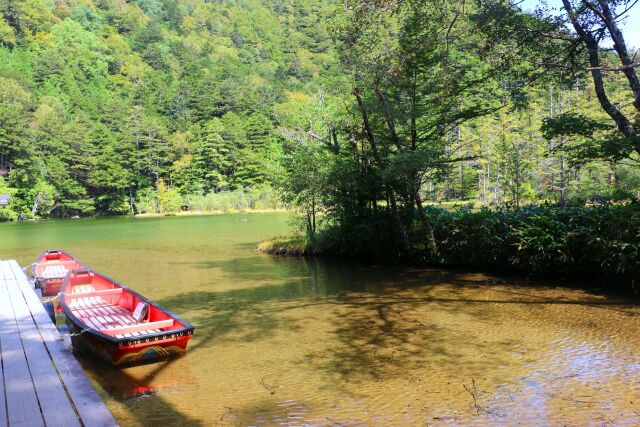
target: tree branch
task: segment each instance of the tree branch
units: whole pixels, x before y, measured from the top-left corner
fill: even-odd
[[[612,104],[608,97],[604,86],[604,82],[600,68],[599,46],[597,41],[592,35],[588,33],[579,21],[578,17],[569,0],[562,0],[563,5],[577,34],[588,50],[590,64],[592,68],[591,73],[597,97],[602,107],[609,116],[613,119],[621,133],[627,136],[635,136],[635,131],[630,121],[616,106]],[[636,151],[640,152],[640,147],[636,147]]]
[[[640,112],[640,80],[635,72],[634,67],[638,64],[633,64],[630,58],[624,37],[615,20],[612,12],[609,6],[608,0],[597,0],[602,9],[603,20],[609,32],[614,44],[614,47],[624,67],[621,71],[625,74],[634,95],[635,100],[634,105],[636,109]]]
[[[576,67],[568,64],[552,63],[539,63],[535,65],[546,67],[553,67],[569,69],[580,69],[586,71],[591,71],[595,70],[613,72],[618,72],[633,68],[640,67],[640,62],[637,61],[624,65],[617,67],[608,67],[604,66],[592,67]]]

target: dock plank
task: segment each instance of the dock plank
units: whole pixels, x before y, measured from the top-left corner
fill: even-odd
[[[6,405],[7,405],[6,401],[6,397],[4,383],[4,372],[2,368],[0,362],[0,425],[5,425],[8,423],[7,418]],[[0,361],[2,361],[2,337],[1,339],[2,334],[0,332]]]
[[[2,366],[2,338],[4,330],[4,326],[0,326],[0,422],[4,425],[8,425],[6,395],[4,383],[4,370]],[[0,276],[0,281],[3,281],[2,276]],[[0,313],[0,321],[2,321],[2,317]],[[0,262],[2,261],[0,258]]]
[[[34,384],[31,375],[20,335],[16,332],[18,328],[10,301],[8,286],[16,286],[16,278],[5,277],[5,270],[0,269],[0,302],[0,313],[2,348],[2,358],[8,424],[12,426],[45,426],[43,420]]]
[[[14,287],[10,285],[7,288],[25,353],[43,417],[48,425],[59,426],[80,426],[78,419],[49,355],[44,342],[32,318],[31,313],[22,293],[16,283]],[[3,263],[1,267],[5,278],[15,275],[8,263]]]
[[[44,308],[33,291],[26,277],[15,260],[7,261],[15,275],[15,279],[22,293],[45,344],[69,395],[83,424],[89,427],[97,426],[106,427],[117,426],[116,422],[85,374],[82,368],[71,352],[65,347],[63,339],[46,312]]]
[[[7,413],[7,409],[6,395],[4,383],[4,370],[2,366],[2,339],[4,328],[0,325],[0,425],[8,425]],[[2,281],[2,276],[0,276],[0,281]],[[0,314],[0,322],[2,318]],[[0,262],[2,261],[0,258]]]

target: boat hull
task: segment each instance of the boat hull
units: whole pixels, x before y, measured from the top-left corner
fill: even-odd
[[[71,333],[72,344],[80,352],[89,356],[94,356],[111,365],[122,366],[155,362],[178,356],[186,351],[187,345],[194,332],[193,326],[161,306],[116,281],[89,269],[69,271],[63,282],[60,303],[66,316],[66,322]]]
[[[181,332],[168,332],[162,336],[140,337],[123,340],[116,342],[107,340],[87,329],[82,329],[67,317],[67,324],[71,333],[72,344],[80,352],[90,357],[96,356],[105,363],[120,367],[125,366],[158,362],[183,355],[186,351],[188,341],[194,335],[192,330]]]

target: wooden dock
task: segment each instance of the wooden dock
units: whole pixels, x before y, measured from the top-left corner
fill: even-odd
[[[116,422],[88,379],[81,366],[67,347],[63,338],[51,320],[35,293],[25,274],[15,260],[0,261],[0,348],[1,362],[0,388],[3,400],[0,404],[0,426],[117,426]]]

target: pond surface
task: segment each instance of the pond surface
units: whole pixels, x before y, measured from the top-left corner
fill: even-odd
[[[332,261],[277,258],[257,254],[254,248],[260,239],[284,233],[290,228],[285,213],[201,217],[73,220],[0,225],[0,256],[28,265],[46,248],[64,248],[95,269],[132,287],[193,323],[197,327],[186,356],[170,362],[118,370],[80,358],[117,420],[123,425],[364,425],[397,426],[453,424],[598,425],[640,425],[640,306],[542,283],[524,283],[480,274],[435,270],[358,266]]]

